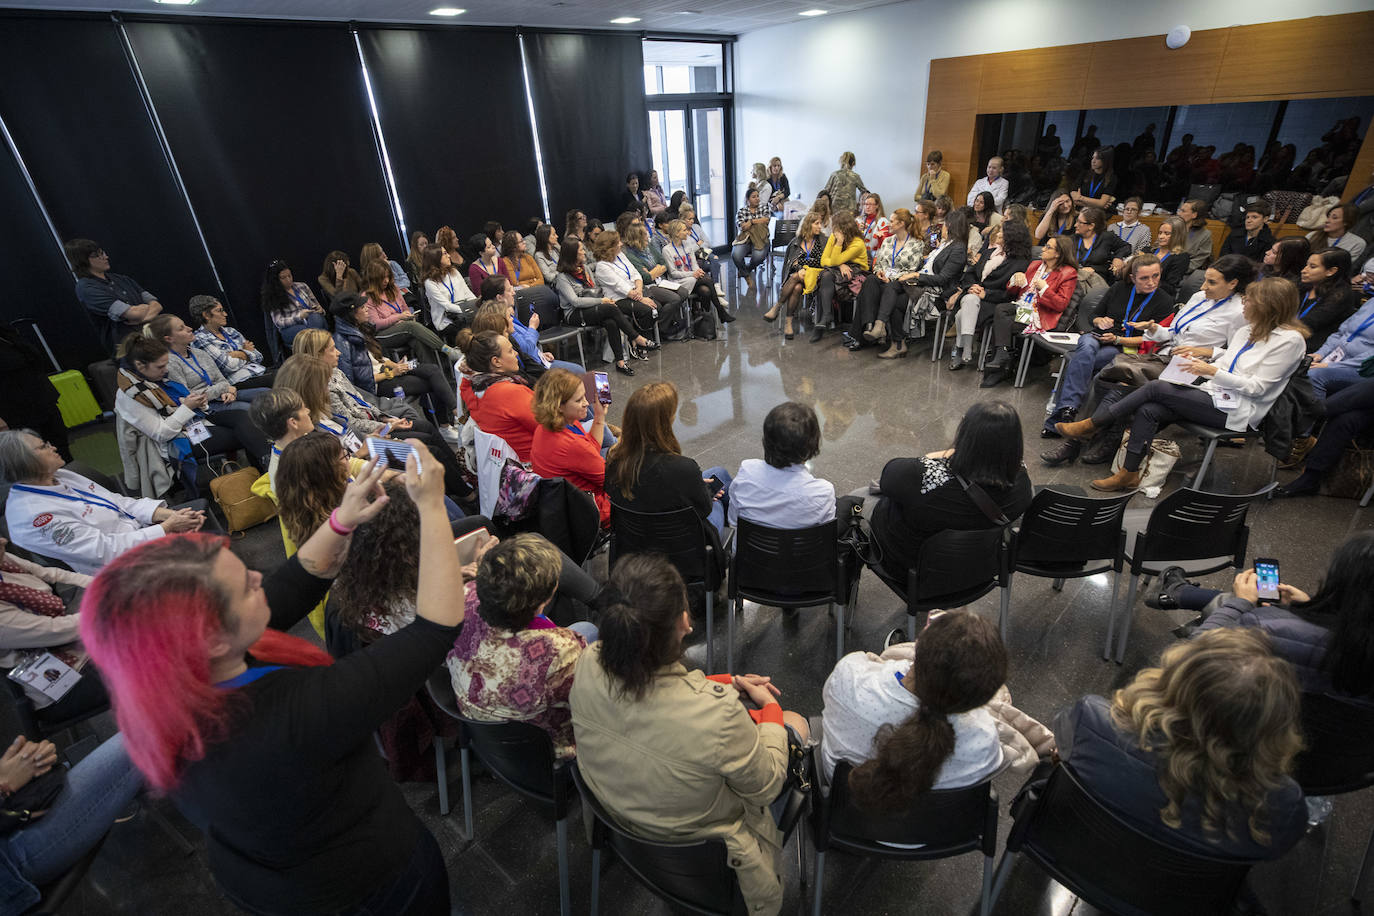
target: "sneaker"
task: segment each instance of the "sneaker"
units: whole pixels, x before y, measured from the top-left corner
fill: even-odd
[[[907,642],[909,642],[906,628],[894,628],[887,636],[884,642],[884,649],[890,648],[891,646]]]
[[[449,442],[454,444],[461,443],[462,439],[462,434],[461,429],[453,425],[440,426],[439,431],[442,437]]]

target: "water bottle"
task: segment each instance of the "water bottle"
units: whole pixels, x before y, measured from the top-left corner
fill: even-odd
[[[404,400],[405,394],[403,387],[398,384],[393,387],[393,397],[399,400]]]

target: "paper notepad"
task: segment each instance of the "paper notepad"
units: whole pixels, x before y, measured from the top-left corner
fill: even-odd
[[[1190,358],[1176,354],[1172,358],[1159,377],[1161,380],[1179,385],[1192,386],[1205,382],[1205,378],[1187,371],[1185,367],[1191,362]]]

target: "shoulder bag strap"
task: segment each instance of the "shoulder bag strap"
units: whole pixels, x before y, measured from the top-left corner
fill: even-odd
[[[1000,527],[1010,526],[1011,522],[985,491],[979,485],[966,481],[961,475],[956,475],[956,479],[974,504],[984,513],[986,517]]]

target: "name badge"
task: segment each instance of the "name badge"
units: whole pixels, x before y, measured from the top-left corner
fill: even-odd
[[[1326,356],[1324,360],[1325,364],[1335,364],[1341,362],[1345,357],[1344,351],[1342,347],[1337,347]]]
[[[1237,409],[1239,405],[1239,400],[1234,393],[1228,389],[1214,387],[1211,391],[1212,400],[1216,408],[1224,411]]]
[[[196,420],[187,424],[182,430],[191,444],[197,444],[209,438],[210,434],[203,421]]]
[[[354,455],[361,449],[362,445],[361,441],[355,433],[348,431],[340,439],[344,449],[350,457]]]

